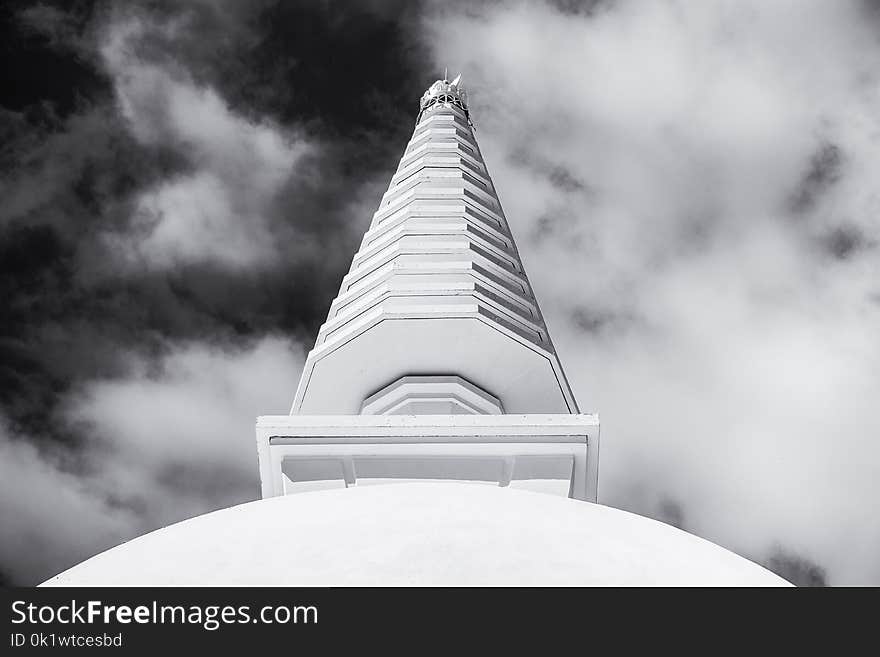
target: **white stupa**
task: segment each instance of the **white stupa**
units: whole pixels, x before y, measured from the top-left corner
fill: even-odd
[[[49,585],[307,585],[330,586],[363,585],[598,585],[779,586],[787,583],[758,565],[716,545],[666,524],[605,506],[549,495],[494,486],[443,482],[364,486],[270,498],[211,513],[152,532],[97,556],[49,580]]]
[[[414,132],[307,360],[290,415],[258,417],[257,439],[263,499],[188,520],[148,534],[100,554],[46,582],[53,585],[786,585],[785,581],[747,559],[668,525],[598,504],[599,416],[580,413],[554,348],[478,146],[460,77],[436,81],[423,95]]]

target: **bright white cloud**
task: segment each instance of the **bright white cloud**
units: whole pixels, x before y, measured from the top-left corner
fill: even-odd
[[[132,356],[128,376],[91,382],[72,394],[60,421],[77,423],[88,441],[74,452],[40,451],[0,425],[0,514],[3,518],[0,561],[15,564],[18,577],[46,578],[45,565],[69,566],[117,543],[175,521],[259,497],[259,484],[254,427],[256,415],[286,413],[304,360],[299,347],[282,338],[268,337],[245,348],[210,347],[199,343],[176,345],[156,364]]]
[[[160,35],[171,37],[187,28],[184,23],[153,24],[138,16],[112,21],[105,31],[101,53],[106,67],[113,79],[120,109],[134,137],[145,144],[176,147],[185,153],[193,170],[162,182],[141,194],[136,205],[139,230],[123,238],[130,256],[160,266],[211,260],[238,267],[271,262],[278,254],[267,211],[281,188],[295,174],[297,162],[311,147],[301,136],[265,120],[256,121],[235,113],[213,88],[196,85],[186,71],[174,66],[173,61],[160,64],[142,57],[138,49],[144,37]]]
[[[15,564],[15,578],[21,578],[21,583],[33,583],[47,576],[44,569],[47,563],[63,568],[69,567],[90,556],[100,549],[111,546],[136,533],[138,522],[126,509],[116,508],[94,490],[88,481],[64,471],[59,463],[40,453],[32,442],[13,434],[4,423],[0,428],[0,532],[0,559],[6,564]]]
[[[464,70],[480,141],[552,333],[581,404],[603,415],[602,493],[606,502],[654,515],[667,496],[682,504],[688,528],[758,558],[778,542],[827,567],[832,583],[880,582],[880,525],[873,507],[880,496],[880,421],[873,407],[880,396],[880,187],[880,42],[858,3],[714,2],[601,3],[592,15],[568,15],[535,3],[494,4],[462,14],[439,4],[425,24],[440,69]],[[836,258],[829,245],[836,231],[843,231],[845,258]]]
[[[303,362],[301,350],[284,339],[268,337],[246,349],[226,350],[197,343],[178,346],[157,365],[132,359],[130,374],[126,378],[92,382],[70,398],[69,418],[86,424],[94,438],[94,445],[108,455],[102,475],[104,484],[136,498],[151,508],[150,522],[160,524],[256,497],[258,488],[253,424],[257,415],[286,412]]]
[[[199,343],[179,347],[164,357],[158,367],[135,359],[131,364],[131,374],[125,379],[93,382],[85,388],[72,404],[76,418],[93,424],[113,449],[126,452],[147,465],[182,464],[195,468],[215,464],[247,472],[251,481],[256,446],[250,438],[257,414],[285,413],[290,404],[302,363],[300,350],[281,338],[269,337],[247,349],[229,351]]]

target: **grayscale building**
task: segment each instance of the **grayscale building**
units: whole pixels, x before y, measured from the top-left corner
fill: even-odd
[[[434,82],[421,98],[414,132],[338,292],[306,363],[289,416],[260,417],[257,430],[264,497],[327,486],[347,486],[368,480],[430,479],[483,481],[528,488],[559,489],[573,497],[597,501],[599,423],[596,415],[581,415],[555,350],[476,139],[460,77]]]
[[[475,138],[464,92],[459,79],[436,81],[422,97],[415,131],[308,356],[290,415],[258,417],[256,426],[263,499],[210,513],[154,531],[87,560],[47,581],[46,585],[735,585],[776,586],[788,583],[754,563],[716,545],[665,524],[596,503],[598,494],[598,416],[580,413],[557,356]]]

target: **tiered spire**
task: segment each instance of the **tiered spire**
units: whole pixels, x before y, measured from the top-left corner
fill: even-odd
[[[466,96],[459,75],[453,81],[437,80],[422,96],[415,130],[357,252],[307,361],[292,413],[330,414],[360,413],[367,398],[405,376],[458,376],[500,401],[505,413],[577,413],[577,407],[561,368],[472,129]]]

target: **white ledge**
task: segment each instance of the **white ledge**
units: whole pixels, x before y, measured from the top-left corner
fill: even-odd
[[[256,434],[263,498],[284,495],[294,491],[289,485],[298,470],[313,472],[304,482],[338,478],[347,487],[355,484],[365,463],[380,464],[386,478],[405,478],[427,473],[435,478],[455,480],[469,477],[468,473],[482,472],[481,478],[497,478],[498,485],[505,486],[521,472],[527,472],[551,462],[569,467],[569,497],[597,502],[598,492],[599,418],[593,414],[489,414],[483,415],[302,415],[262,416],[257,419]]]

